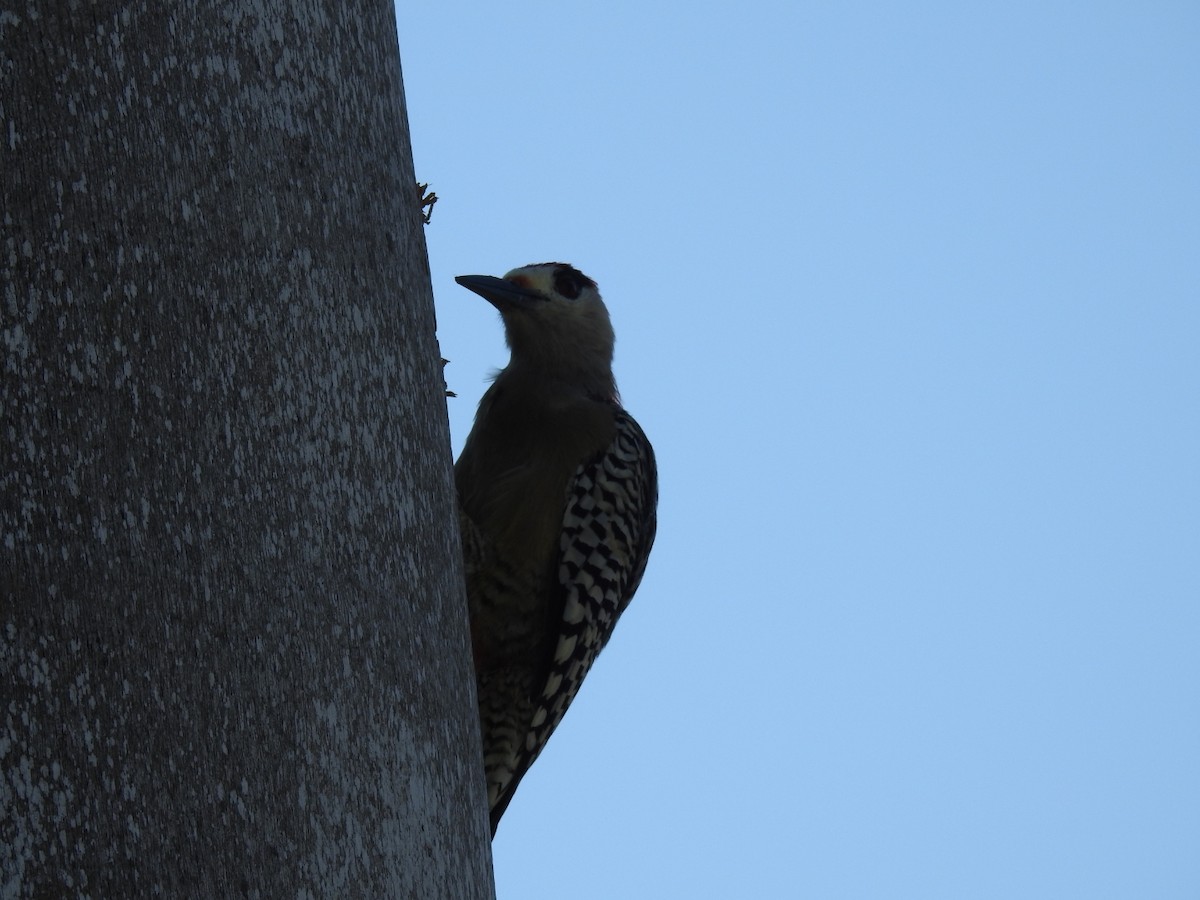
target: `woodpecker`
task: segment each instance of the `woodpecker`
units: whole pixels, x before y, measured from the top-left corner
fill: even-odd
[[[615,333],[595,282],[568,264],[542,263],[511,270],[502,278],[479,275],[459,276],[455,281],[489,301],[501,313],[511,357],[480,401],[474,424],[455,468],[492,835],[522,778],[546,744],[639,585],[656,532],[657,474],[653,449],[636,421],[622,408],[611,369]]]

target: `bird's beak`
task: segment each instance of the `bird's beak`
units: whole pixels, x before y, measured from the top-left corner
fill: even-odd
[[[456,282],[486,299],[502,312],[510,309],[527,307],[534,302],[542,302],[546,299],[541,294],[502,278],[485,275],[465,275],[454,278]]]

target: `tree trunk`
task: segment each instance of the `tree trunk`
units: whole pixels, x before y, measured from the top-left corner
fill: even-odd
[[[263,3],[33,3],[0,13],[3,272],[0,479],[0,896],[353,896],[491,898],[493,890],[444,401],[391,4],[268,0]]]

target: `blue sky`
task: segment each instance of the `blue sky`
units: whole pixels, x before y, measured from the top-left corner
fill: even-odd
[[[825,4],[446,3],[402,7],[397,18],[417,172],[441,197],[427,233],[448,383],[453,449],[460,450],[488,373],[507,361],[499,317],[452,278],[549,260],[570,261],[599,282],[618,331],[616,371],[623,398],[657,447],[661,480],[659,539],[640,592],[563,724],[517,794],[493,843],[498,895],[505,898],[1160,898],[1200,898],[1200,7],[1193,3]]]

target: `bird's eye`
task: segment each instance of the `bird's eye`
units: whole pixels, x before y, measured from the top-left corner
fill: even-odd
[[[554,287],[557,293],[566,298],[573,300],[578,298],[584,285],[583,276],[572,268],[558,268],[554,274]]]

